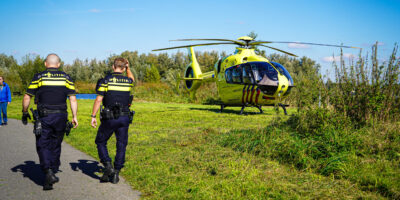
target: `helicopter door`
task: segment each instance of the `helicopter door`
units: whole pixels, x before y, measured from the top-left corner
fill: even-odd
[[[233,67],[232,72],[232,79],[233,83],[242,84],[242,68],[239,66],[235,66],[237,67]]]
[[[251,67],[248,63],[242,65],[243,73],[243,83],[246,84],[255,84],[255,82],[251,68]]]
[[[225,76],[227,84],[228,83],[233,83],[232,74],[232,69],[228,69],[225,71]]]

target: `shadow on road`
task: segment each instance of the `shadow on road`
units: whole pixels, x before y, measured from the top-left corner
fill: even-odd
[[[11,168],[11,171],[16,172],[21,172],[23,173],[23,177],[27,177],[36,184],[42,186],[43,186],[43,173],[41,169],[40,164],[37,164],[33,161],[24,161],[25,164],[21,164]]]
[[[100,172],[101,167],[97,164],[99,164],[99,162],[91,160],[78,160],[78,163],[70,163],[71,169],[75,171],[81,170],[82,172],[83,173],[92,178],[96,179],[100,179],[100,178],[96,173]]]

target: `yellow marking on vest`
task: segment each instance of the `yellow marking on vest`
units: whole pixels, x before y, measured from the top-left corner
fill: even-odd
[[[131,87],[126,87],[112,86],[108,86],[108,91],[111,91],[109,90],[114,91],[128,91],[128,93],[131,89]]]

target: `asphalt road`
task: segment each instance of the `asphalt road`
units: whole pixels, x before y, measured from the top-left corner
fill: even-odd
[[[47,191],[43,191],[43,174],[40,168],[38,157],[35,147],[35,138],[32,132],[33,126],[29,124],[25,126],[18,120],[10,119],[7,126],[0,127],[0,200],[18,200],[22,199],[27,200],[43,200],[47,199],[52,200],[110,200],[140,199],[140,192],[132,190],[122,177],[118,184],[104,183],[99,183],[99,172],[101,168],[101,164],[91,157],[63,142],[62,147],[60,172],[56,174],[60,178],[60,182],[56,183],[53,190]]]

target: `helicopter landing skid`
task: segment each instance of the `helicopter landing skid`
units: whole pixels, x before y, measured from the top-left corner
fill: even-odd
[[[224,105],[221,105],[220,112],[221,114],[222,112],[225,107],[228,107]]]
[[[283,110],[285,115],[288,115],[286,108],[286,107],[290,105],[284,105],[286,104],[279,103],[278,106],[282,107]],[[263,114],[264,113],[262,109],[262,106],[260,105],[252,105],[257,108],[258,108],[260,112],[259,114]],[[244,111],[245,108],[249,106],[248,105],[246,106],[247,105],[242,105],[241,108],[240,115],[243,115]],[[221,114],[223,111],[223,109],[227,107],[226,105],[221,105],[220,112]],[[274,106],[272,103],[271,105],[267,105],[270,106]]]
[[[284,114],[287,115],[288,115],[286,110],[286,106],[281,103],[277,104],[282,107],[284,111]]]
[[[260,105],[254,107],[257,107],[259,109],[260,113],[258,114],[263,114],[262,106]],[[246,106],[244,105],[243,105],[240,112],[240,115],[242,115],[244,110]]]

